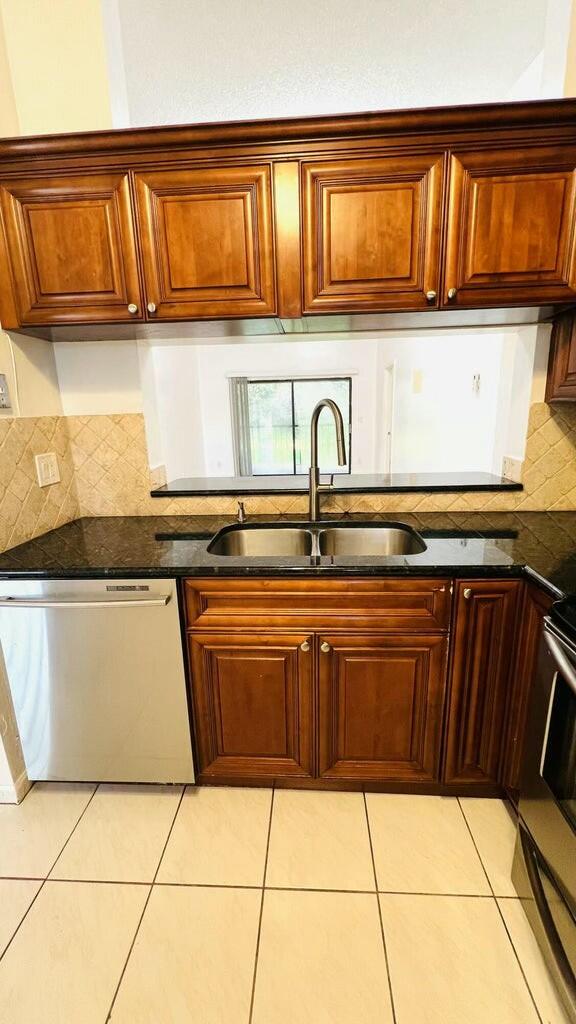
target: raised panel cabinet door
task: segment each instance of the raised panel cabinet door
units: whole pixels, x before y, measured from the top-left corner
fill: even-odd
[[[448,220],[443,305],[486,306],[573,301],[576,295],[576,146],[540,147],[453,154],[451,158]]]
[[[534,585],[526,585],[522,596],[515,656],[512,672],[507,707],[507,719],[504,739],[501,772],[501,782],[513,798],[517,799],[519,792],[529,701],[536,669],[542,634],[544,617],[549,611],[554,599],[551,595]]]
[[[189,644],[195,726],[200,776],[204,780],[243,777],[310,776],[313,770],[312,725],[313,713],[312,679],[314,654],[311,636],[245,634],[227,635],[189,634]]]
[[[438,779],[446,664],[446,640],[443,636],[422,635],[360,636],[353,634],[343,636],[323,634],[319,639],[319,771],[322,778],[364,780],[433,781]]]
[[[551,338],[545,397],[545,402],[562,401],[576,401],[576,313],[572,310],[555,317]]]
[[[148,308],[151,318],[174,318],[247,317],[273,314],[276,310],[273,231],[271,205],[271,165],[218,167],[199,169],[160,170],[135,175],[142,251]]]
[[[5,236],[7,266],[0,270],[1,317],[4,326],[134,320],[142,318],[141,300],[133,219],[128,175],[122,172],[76,175],[40,176],[0,182],[0,203]]]
[[[439,269],[439,246],[444,158],[443,154],[367,158],[304,163],[302,171],[304,294],[304,312],[354,311],[398,309],[422,309],[436,306],[438,301]]]
[[[455,603],[455,620],[449,684],[449,699],[444,781],[450,783],[478,783],[493,787],[498,782],[502,751],[505,714],[511,683],[511,669],[514,650],[517,615],[523,584],[516,580],[487,580],[483,581],[460,581],[456,584]]]

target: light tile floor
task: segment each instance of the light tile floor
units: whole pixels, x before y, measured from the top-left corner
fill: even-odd
[[[515,825],[502,801],[415,796],[252,789],[102,786],[38,784],[19,807],[0,805],[0,1024],[266,1024],[527,1024],[566,1024],[566,1020],[510,880]]]

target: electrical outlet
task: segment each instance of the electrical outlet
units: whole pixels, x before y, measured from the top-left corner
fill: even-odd
[[[39,487],[43,487],[60,482],[60,475],[57,457],[56,453],[43,453],[35,456],[36,470]]]
[[[502,476],[509,480],[517,482],[521,482],[522,461],[513,457],[503,457],[502,470]]]
[[[0,373],[0,410],[11,410],[11,402],[6,374]]]

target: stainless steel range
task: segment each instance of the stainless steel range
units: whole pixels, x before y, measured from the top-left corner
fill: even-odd
[[[522,776],[519,824],[512,879],[566,1007],[570,1020],[576,1022],[576,598],[556,603],[545,621],[530,707]]]

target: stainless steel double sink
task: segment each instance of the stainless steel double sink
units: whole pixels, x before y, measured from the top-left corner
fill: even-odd
[[[208,545],[208,552],[214,555],[239,557],[243,558],[305,556],[361,556],[386,557],[418,554],[426,550],[426,545],[418,533],[408,526],[398,523],[358,524],[332,525],[319,523],[310,525],[271,526],[267,525],[229,526],[220,531]]]

